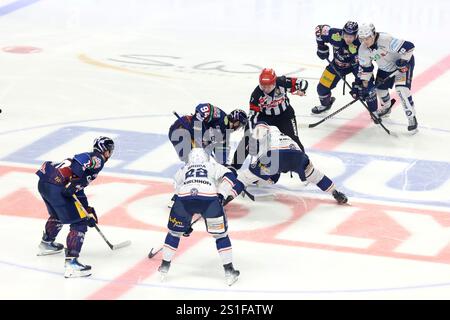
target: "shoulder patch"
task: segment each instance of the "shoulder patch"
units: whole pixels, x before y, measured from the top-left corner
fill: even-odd
[[[331,37],[331,39],[337,42],[341,41],[342,39],[341,35],[339,34],[341,33],[334,33]]]
[[[102,163],[101,159],[99,157],[95,156],[94,155],[91,159],[91,167],[88,169],[97,169],[101,167]]]

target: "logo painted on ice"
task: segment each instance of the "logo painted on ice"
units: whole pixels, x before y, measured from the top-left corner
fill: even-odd
[[[319,167],[339,185],[349,196],[361,198],[450,207],[450,162],[372,155],[368,155],[343,152],[333,152],[309,151],[308,154],[317,167]],[[72,142],[84,134],[100,131],[114,137],[117,147],[114,157],[109,161],[103,172],[117,173],[156,177],[172,178],[181,164],[166,135],[123,130],[103,129],[81,126],[68,126],[54,131],[40,138],[10,154],[0,159],[4,161],[36,165],[36,169],[46,160],[56,161],[60,159],[46,159],[42,157],[55,149],[72,150]],[[299,185],[298,191],[309,193],[316,193],[320,191],[305,189]],[[160,148],[168,149],[167,155],[161,157]],[[333,163],[332,168],[326,170],[330,163]],[[66,153],[60,158],[72,156]],[[277,188],[284,188],[284,185],[276,185]]]
[[[371,204],[354,201],[351,206],[338,206],[333,199],[327,200],[305,197],[303,193],[295,196],[278,194],[270,204],[273,211],[261,211],[261,207],[239,199],[232,202],[226,208],[228,218],[233,221],[233,239],[295,247],[301,247],[388,257],[450,264],[450,216],[448,211],[430,210],[388,205]],[[91,203],[95,203],[102,225],[116,226],[131,229],[166,231],[168,210],[165,204],[173,192],[173,186],[169,183],[143,179],[113,177],[106,174],[101,176],[86,190]],[[46,219],[48,215],[45,205],[37,191],[35,169],[0,166],[0,216]],[[183,222],[173,218],[170,222],[181,227]],[[270,214],[270,219],[260,219],[263,214]]]

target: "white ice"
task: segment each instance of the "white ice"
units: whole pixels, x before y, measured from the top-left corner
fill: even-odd
[[[450,180],[448,102],[450,45],[445,36],[449,26],[449,1],[315,1],[261,0],[75,1],[42,0],[8,13],[3,8],[15,1],[1,1],[0,6],[0,109],[0,299],[260,299],[450,299]],[[277,186],[255,190],[257,194],[276,193],[276,198],[253,202],[240,197],[227,208],[235,267],[242,271],[239,281],[230,288],[225,285],[221,263],[212,238],[207,236],[203,223],[198,223],[191,238],[183,240],[166,281],[161,283],[156,272],[161,256],[147,260],[149,249],[163,244],[169,210],[166,205],[172,193],[170,173],[179,162],[166,137],[169,125],[175,120],[172,111],[187,115],[199,102],[209,102],[228,111],[238,107],[248,110],[250,94],[256,85],[260,67],[273,67],[278,73],[307,78],[310,82],[307,97],[290,97],[300,124],[316,122],[321,118],[310,114],[310,109],[318,103],[316,85],[326,64],[317,58],[314,29],[318,23],[341,28],[347,20],[372,21],[378,29],[415,43],[415,84],[420,88],[413,94],[420,131],[412,136],[406,132],[407,120],[401,107],[397,106],[385,123],[398,137],[389,136],[378,126],[364,123],[364,116],[340,133],[335,131],[364,112],[363,106],[356,103],[332,119],[313,129],[300,129],[300,137],[315,165],[332,178],[348,195],[353,206],[337,206],[330,196],[287,176]],[[117,151],[99,178],[86,190],[100,217],[100,227],[113,243],[131,239],[132,246],[112,252],[93,229],[87,233],[80,260],[93,266],[93,276],[83,279],[64,279],[63,254],[37,258],[36,254],[47,213],[37,191],[37,178],[33,173],[44,160],[59,160],[90,149],[93,138],[98,135],[108,135],[117,139]],[[336,106],[342,106],[352,98],[343,95],[341,82],[335,90]],[[18,47],[36,47],[35,53],[13,53]],[[68,228],[64,227],[57,240],[64,243]],[[333,146],[346,132],[349,138]]]

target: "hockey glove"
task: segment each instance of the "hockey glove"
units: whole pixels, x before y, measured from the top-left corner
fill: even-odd
[[[76,186],[74,184],[70,183],[61,191],[62,196],[66,197],[64,198],[69,198],[71,199],[73,194],[75,194],[76,190]]]
[[[296,92],[297,91],[299,91],[303,93],[303,94],[306,93],[307,87],[308,89],[308,81],[304,79],[297,79],[295,85]]]
[[[359,97],[359,93],[362,88],[362,84],[360,80],[357,79],[357,80],[352,83],[352,87],[350,91],[350,93],[354,99],[358,99]]]
[[[329,47],[326,45],[318,45],[317,50],[317,55],[320,59],[325,60],[329,58]]]
[[[396,64],[397,68],[400,72],[405,73],[408,71],[409,67],[409,62],[406,60],[402,59],[398,59],[396,62]]]
[[[93,227],[98,223],[98,218],[96,214],[95,209],[92,207],[88,206],[86,209],[88,213],[88,221],[87,219],[88,226],[92,228]]]

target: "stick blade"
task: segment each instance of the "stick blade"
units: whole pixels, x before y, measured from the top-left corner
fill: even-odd
[[[111,249],[115,250],[123,248],[128,246],[131,245],[131,241],[129,240],[122,242],[118,244],[113,245],[113,248]]]
[[[150,259],[157,255],[162,249],[162,248],[159,249],[155,251],[154,252],[154,248],[152,248],[149,253],[148,256],[149,260]]]

